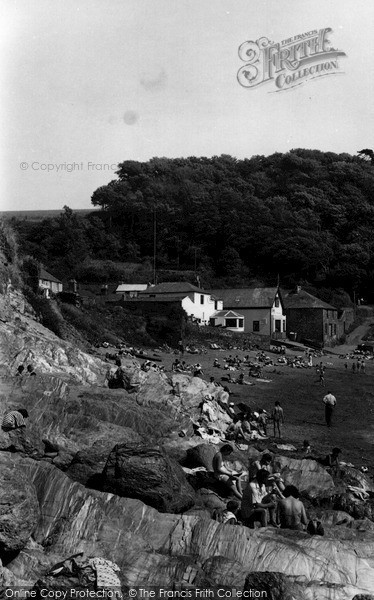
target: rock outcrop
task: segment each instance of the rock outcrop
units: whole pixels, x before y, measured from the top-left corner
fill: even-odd
[[[0,556],[4,556],[8,553],[18,551],[22,549],[35,529],[39,516],[39,505],[37,499],[35,487],[28,478],[11,463],[1,464],[0,475]]]
[[[336,489],[332,478],[326,470],[320,464],[313,460],[305,459],[301,460],[283,456],[277,456],[274,465],[275,470],[279,471],[284,479],[285,483],[294,485],[305,495],[312,499],[317,498],[323,490],[323,495],[327,497],[332,495]]]
[[[60,557],[65,557],[83,550],[88,556],[103,556],[117,563],[121,569],[121,582],[129,586],[171,586],[180,583],[196,586],[209,580],[212,585],[243,589],[248,575],[261,572],[281,573],[284,584],[297,591],[296,600],[346,600],[357,594],[371,594],[374,577],[374,566],[371,558],[374,551],[374,533],[342,529],[343,537],[311,537],[306,533],[268,528],[252,530],[239,526],[223,525],[209,519],[192,516],[161,513],[139,501],[89,490],[71,480],[50,464],[24,459],[11,455],[0,456],[1,463],[14,463],[19,471],[26,472],[35,484],[42,514],[33,535],[36,545],[23,551],[7,566],[19,579],[35,581]]]

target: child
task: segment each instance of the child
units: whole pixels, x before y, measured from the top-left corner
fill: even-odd
[[[226,510],[224,510],[222,514],[221,521],[222,523],[227,524],[236,525],[238,521],[237,518],[237,514],[239,510],[240,506],[239,502],[235,500],[231,500],[227,503]]]
[[[275,401],[275,406],[272,412],[272,416],[274,429],[274,439],[276,436],[276,431],[277,429],[279,435],[279,439],[281,439],[281,423],[284,424],[284,413],[279,401]]]

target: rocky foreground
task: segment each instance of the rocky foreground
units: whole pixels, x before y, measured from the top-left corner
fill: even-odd
[[[335,479],[318,463],[285,451],[276,453],[276,463],[286,482],[298,485],[310,516],[319,516],[325,528],[324,538],[305,533],[271,528],[251,530],[245,527],[219,524],[211,518],[213,509],[223,506],[225,491],[219,488],[209,473],[216,446],[194,435],[194,425],[201,412],[201,401],[210,393],[215,426],[224,430],[231,420],[220,404],[220,390],[197,378],[140,370],[139,362],[130,358],[123,361],[126,371],[138,381],[135,389],[108,389],[105,382],[106,363],[63,342],[36,322],[22,296],[11,290],[0,298],[0,333],[1,375],[0,418],[8,408],[26,407],[30,415],[26,429],[0,433],[0,582],[3,589],[9,586],[33,587],[38,582],[51,589],[56,585],[45,575],[52,565],[82,550],[89,556],[108,558],[118,564],[124,595],[131,586],[188,586],[201,588],[226,586],[240,590],[254,588],[267,591],[267,597],[276,600],[350,600],[354,598],[374,598],[374,524],[373,481],[354,468],[344,467],[340,479]],[[236,452],[234,461],[247,467],[249,457],[259,457],[259,450],[252,446]],[[19,363],[34,364],[37,375],[17,377],[15,373]],[[194,467],[206,467],[195,472]]]

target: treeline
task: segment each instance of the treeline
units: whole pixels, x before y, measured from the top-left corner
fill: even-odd
[[[61,277],[71,276],[80,277],[91,260],[143,263],[151,270],[155,243],[157,268],[196,271],[205,285],[242,285],[253,279],[275,285],[279,277],[282,285],[287,286],[306,281],[317,287],[340,288],[363,295],[374,285],[374,168],[371,163],[347,154],[324,153],[314,150],[297,149],[285,154],[280,153],[240,160],[227,156],[178,159],[154,158],[147,162],[125,161],[119,165],[118,178],[95,190],[91,203],[102,211],[80,217],[68,208],[59,217],[38,223],[18,222],[17,227],[23,251],[36,257]]]

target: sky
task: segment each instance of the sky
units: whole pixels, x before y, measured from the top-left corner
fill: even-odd
[[[92,192],[116,178],[117,164],[125,160],[146,161],[155,156],[173,157],[229,155],[241,158],[305,148],[354,154],[360,149],[374,147],[374,79],[371,65],[374,54],[374,1],[368,0],[177,0],[3,0],[0,7],[1,37],[1,111],[3,130],[0,143],[2,192],[0,210],[55,210],[67,205],[73,209],[90,208]],[[291,72],[282,65],[272,80],[246,88],[238,82],[237,73],[243,67],[247,74],[253,72],[239,56],[238,49],[243,44],[265,38],[273,45],[302,34],[329,28],[328,47],[342,52],[333,66],[290,84]],[[331,62],[333,57],[314,57],[312,64]],[[263,54],[259,54],[258,77],[262,77]]]

